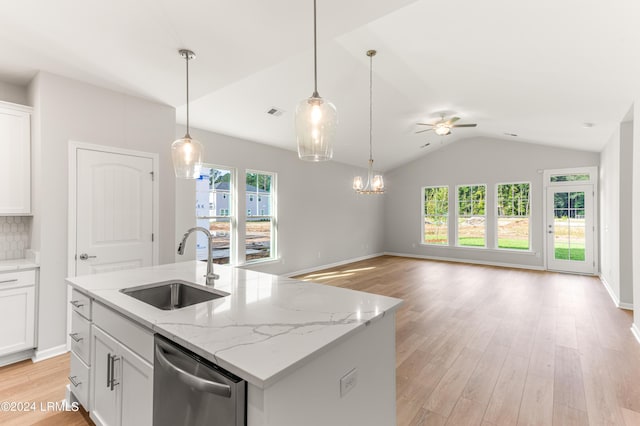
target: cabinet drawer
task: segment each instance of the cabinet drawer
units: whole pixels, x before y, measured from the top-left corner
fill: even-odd
[[[91,323],[77,312],[73,310],[72,317],[72,321],[70,337],[71,339],[71,348],[74,353],[88,365],[90,365],[90,337]]]
[[[127,318],[99,303],[95,303],[93,309],[93,323],[112,336],[148,362],[153,364],[153,358],[154,340],[152,331],[142,327],[136,324]]]
[[[4,272],[0,273],[0,289],[5,289],[21,287],[35,285],[36,281],[36,270],[29,270],[27,271],[22,271]]]
[[[83,363],[81,359],[77,357],[75,353],[71,352],[70,373],[69,378],[71,390],[77,399],[88,412],[91,408],[88,406],[89,396],[89,367]]]
[[[90,298],[86,295],[80,292],[75,289],[72,289],[72,294],[70,303],[74,311],[78,313],[88,320],[92,320],[91,303]]]

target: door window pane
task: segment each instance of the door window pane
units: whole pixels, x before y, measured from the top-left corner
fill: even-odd
[[[555,192],[554,197],[554,258],[558,260],[585,261],[585,228],[586,226],[584,212],[584,192]]]

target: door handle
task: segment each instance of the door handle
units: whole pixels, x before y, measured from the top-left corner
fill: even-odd
[[[172,372],[174,374],[184,383],[197,390],[210,393],[224,397],[229,398],[231,397],[231,387],[228,385],[205,379],[192,374],[176,366],[167,359],[161,347],[156,344],[155,351],[156,358],[161,367]]]
[[[83,253],[79,255],[79,259],[82,260],[87,260],[91,258],[95,258],[98,256],[91,256],[86,253]]]
[[[81,301],[77,300],[71,300],[73,301],[68,302],[74,306],[74,307],[79,308],[85,305],[79,302]]]
[[[107,353],[107,387],[110,387],[111,379],[111,354],[109,353]]]

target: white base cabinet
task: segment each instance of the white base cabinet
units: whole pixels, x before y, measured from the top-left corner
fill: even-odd
[[[6,355],[33,348],[35,347],[35,291],[36,271],[27,271],[0,273],[0,324],[4,324],[0,329],[0,356]]]
[[[99,425],[134,425],[139,426],[152,424],[153,406],[153,368],[151,364],[122,344],[112,336],[108,334],[94,323],[91,334],[92,344],[91,375],[91,410],[90,417]]]

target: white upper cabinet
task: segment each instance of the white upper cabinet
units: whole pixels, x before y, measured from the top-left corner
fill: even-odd
[[[31,214],[31,149],[30,124],[31,108],[4,102],[0,102],[0,215],[26,215]]]

